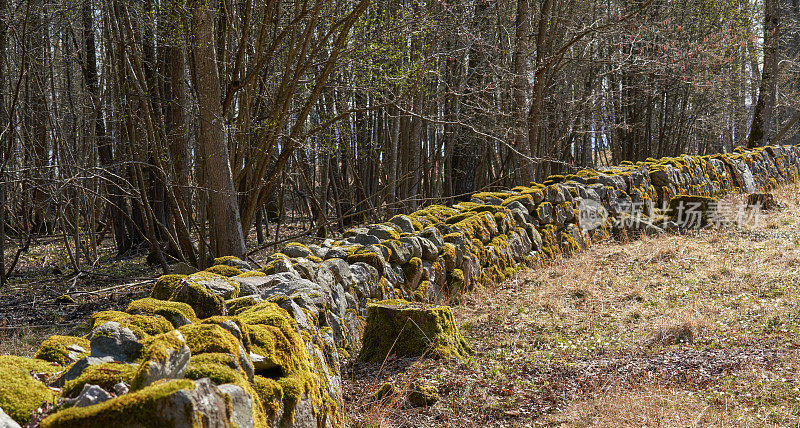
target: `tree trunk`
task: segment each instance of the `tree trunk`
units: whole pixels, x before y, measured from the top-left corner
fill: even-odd
[[[210,224],[215,256],[227,255],[242,256],[245,252],[245,245],[238,205],[229,158],[226,135],[222,114],[222,101],[215,46],[213,11],[207,0],[190,1],[193,42],[191,48],[191,57],[194,85],[197,91],[200,125],[199,142],[202,149],[206,184],[210,193],[209,202]]]
[[[779,23],[780,19],[780,9],[778,5],[779,0],[765,0],[764,29],[763,65],[758,97],[754,110],[753,119],[747,143],[747,148],[752,148],[767,145],[773,134],[772,120],[776,102],[776,78],[778,63],[778,49],[780,45]]]
[[[531,31],[529,17],[529,0],[517,0],[517,12],[515,20],[515,43],[512,61],[513,71],[513,97],[512,95],[514,118],[514,148],[526,156],[532,157],[531,148],[527,141],[526,126],[527,96],[529,89],[529,72],[527,63],[528,41]],[[519,158],[520,172],[523,184],[527,184],[533,180],[533,164],[529,159]]]

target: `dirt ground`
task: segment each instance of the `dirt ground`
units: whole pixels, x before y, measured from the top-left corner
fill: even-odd
[[[742,228],[718,229],[596,245],[575,257],[556,260],[544,269],[524,272],[502,284],[465,296],[454,309],[458,325],[476,353],[461,361],[393,359],[383,366],[349,360],[343,372],[348,425],[355,427],[409,427],[432,426],[464,427],[505,426],[800,426],[800,206],[800,187],[792,186],[774,192],[783,209],[767,214],[760,223]],[[432,407],[410,408],[403,397],[413,382],[437,386],[441,399]],[[371,397],[384,382],[392,382],[400,392],[379,402]]]

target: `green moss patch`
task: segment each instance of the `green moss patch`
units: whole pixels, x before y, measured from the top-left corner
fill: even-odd
[[[24,426],[30,419],[31,413],[44,403],[50,403],[54,401],[57,394],[35,379],[30,373],[29,367],[25,367],[26,363],[36,367],[45,367],[49,364],[36,362],[41,360],[30,362],[8,359],[0,360],[0,406],[13,420]]]
[[[91,328],[93,329],[111,321],[117,322],[123,327],[129,328],[139,339],[168,332],[174,329],[174,326],[164,317],[160,315],[132,315],[128,313],[119,311],[103,311],[92,314],[91,321]]]
[[[126,311],[130,314],[159,315],[164,317],[176,328],[186,324],[199,321],[195,312],[191,306],[182,302],[167,301],[151,298],[145,298],[131,302]]]
[[[88,339],[80,337],[54,335],[44,340],[40,345],[35,355],[35,358],[46,361],[60,364],[65,366],[89,354],[90,347],[90,343]]]
[[[71,428],[133,426],[163,427],[170,426],[173,421],[165,419],[173,416],[157,406],[162,400],[177,391],[184,389],[190,390],[194,388],[194,382],[187,379],[170,381],[145,388],[96,405],[79,408],[74,407],[63,410],[51,415],[42,421],[41,428]]]
[[[66,382],[62,391],[63,395],[67,397],[76,397],[81,391],[85,384],[97,385],[108,391],[113,390],[113,386],[122,381],[129,383],[136,373],[137,367],[133,365],[116,363],[100,363],[102,364],[92,365],[85,369],[76,379]]]

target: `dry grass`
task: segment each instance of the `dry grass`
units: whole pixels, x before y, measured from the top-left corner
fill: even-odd
[[[800,346],[800,204],[797,186],[789,186],[774,193],[784,208],[747,227],[719,230],[706,230],[678,236],[669,235],[627,242],[601,244],[575,257],[555,261],[544,269],[525,272],[503,284],[464,297],[454,312],[463,332],[476,350],[476,355],[460,363],[423,360],[413,375],[439,384],[443,400],[428,410],[385,409],[380,420],[363,420],[363,409],[350,404],[348,411],[353,426],[797,426],[800,416],[800,399],[797,350]],[[401,382],[411,376],[402,367],[378,374],[354,363],[344,384],[349,403],[355,403],[386,379]],[[741,204],[742,198],[733,198],[728,201]]]

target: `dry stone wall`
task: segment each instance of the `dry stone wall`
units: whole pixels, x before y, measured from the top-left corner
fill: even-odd
[[[85,337],[54,336],[43,342],[34,359],[0,356],[0,427],[26,423],[43,402],[60,404],[45,407],[43,427],[138,426],[237,426],[242,427],[343,426],[340,359],[359,352],[367,307],[372,300],[400,299],[432,303],[445,296],[456,296],[490,281],[501,281],[521,269],[535,267],[559,255],[567,255],[619,231],[650,233],[681,227],[663,208],[684,195],[714,197],[730,192],[761,192],[798,179],[800,171],[800,146],[774,146],[725,154],[654,159],[598,170],[586,170],[499,192],[483,192],[450,207],[436,205],[377,224],[348,230],[341,240],[327,240],[319,245],[290,244],[272,256],[261,270],[233,257],[218,258],[212,268],[188,275],[165,275],[157,281],[149,298],[135,301],[124,311],[104,311],[92,316],[90,334]]]

